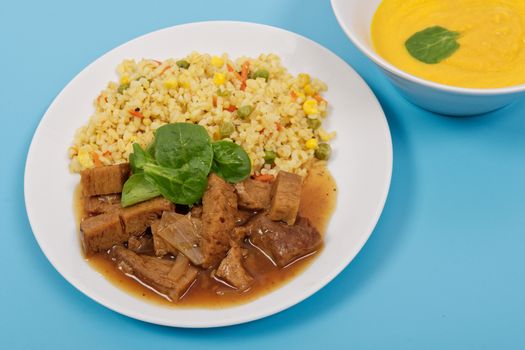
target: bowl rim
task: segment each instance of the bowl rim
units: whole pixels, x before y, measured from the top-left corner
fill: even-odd
[[[525,84],[515,85],[507,87],[495,88],[469,88],[447,85],[435,82],[418,77],[398,68],[387,61],[375,52],[362,43],[362,42],[346,24],[340,7],[340,3],[348,0],[330,0],[331,6],[338,23],[352,43],[363,53],[378,66],[391,73],[410,82],[428,87],[434,89],[450,93],[468,95],[475,95],[486,96],[512,94],[520,93],[525,91]]]

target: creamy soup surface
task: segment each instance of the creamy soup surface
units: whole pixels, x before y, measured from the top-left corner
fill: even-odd
[[[383,0],[377,10],[372,23],[371,34],[374,47],[378,54],[397,67],[409,73],[422,78],[447,85],[472,88],[496,88],[517,85],[525,83],[525,1],[521,0]],[[458,41],[459,47],[453,54],[436,64],[424,63],[411,56],[404,44],[415,33],[434,26],[439,26],[459,33]]]

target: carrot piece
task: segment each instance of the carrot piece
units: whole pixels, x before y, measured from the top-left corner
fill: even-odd
[[[158,74],[161,75],[169,69],[172,67],[168,65],[169,66],[167,66]]]
[[[324,101],[326,101],[318,94],[314,95],[313,97],[316,101],[320,103]]]
[[[292,101],[296,101],[298,96],[293,89],[292,91],[291,89],[290,94],[290,95],[292,99]]]
[[[99,167],[103,165],[101,161],[100,160],[99,155],[94,151],[92,152],[92,156],[94,163],[95,167]]]
[[[275,122],[276,127],[277,131],[281,131],[282,130],[282,126],[279,122]]]
[[[226,110],[233,113],[234,112],[238,109],[237,108],[235,105],[231,105],[228,107],[224,109]]]
[[[217,107],[217,96],[214,95],[212,98],[214,108],[215,107]]]
[[[227,68],[229,72],[233,73],[236,78],[240,80],[242,80],[241,75],[237,72],[235,70],[230,64],[227,64]]]
[[[103,154],[104,157],[109,157],[111,154],[111,152],[109,151],[105,151]]]
[[[264,182],[272,182],[274,178],[274,176],[269,174],[260,174],[262,175],[258,175],[254,176],[254,180]]]
[[[129,112],[132,116],[137,117],[143,119],[144,117],[144,115],[139,111],[137,111],[132,109],[130,110],[129,111]]]
[[[246,83],[248,76],[249,65],[249,61],[245,61],[242,66],[241,73],[241,85],[240,89],[243,91],[244,91],[246,87]]]

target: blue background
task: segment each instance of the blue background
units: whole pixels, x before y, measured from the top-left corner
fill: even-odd
[[[1,229],[0,347],[7,349],[87,349],[123,346],[127,348],[224,349],[245,346],[250,349],[291,348],[423,349],[525,349],[525,99],[492,114],[471,118],[449,118],[428,113],[406,102],[368,60],[351,45],[337,24],[328,1],[167,1],[115,2],[92,0],[75,3],[10,1],[0,4],[1,79],[0,84],[1,117],[0,214]],[[299,33],[322,44],[343,58],[363,76],[377,95],[386,113],[392,133],[394,148],[394,165],[391,189],[383,214],[371,238],[359,255],[344,272],[325,288],[304,302],[275,316],[240,326],[206,330],[175,329],[148,324],[119,315],[90,300],[65,281],[53,268],[39,249],[28,223],[23,200],[23,175],[26,156],[33,132],[49,104],[69,80],[93,60],[114,47],[144,33],[181,23],[218,19],[245,20],[273,25]]]

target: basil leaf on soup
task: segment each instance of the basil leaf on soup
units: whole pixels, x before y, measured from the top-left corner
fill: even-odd
[[[128,178],[123,187],[121,199],[121,203],[122,207],[127,207],[132,205],[138,203],[160,196],[162,194],[158,190],[154,182],[150,179],[143,173],[137,173]]]
[[[212,170],[225,180],[234,183],[239,182],[245,179],[250,175],[251,169],[251,163],[248,155],[242,147],[231,141],[218,141],[213,144],[213,161]]]
[[[180,204],[191,205],[201,199],[207,186],[207,172],[202,172],[199,168],[195,168],[187,164],[177,169],[170,168],[152,164],[145,164],[144,169],[145,175],[153,180],[158,191],[167,199],[175,203]]]
[[[411,56],[420,61],[429,64],[435,64],[440,62],[454,53],[460,46],[456,39],[460,36],[459,32],[450,31],[445,28],[438,26],[433,26],[418,32],[411,36],[405,43],[407,49]]]
[[[133,153],[130,154],[129,159],[130,166],[133,173],[136,174],[142,172],[143,168],[146,163],[155,163],[155,159],[147,152],[137,143],[133,143]]]
[[[156,130],[155,137],[155,143],[153,147],[156,161],[161,166],[173,169],[177,169],[191,162],[194,167],[198,168],[206,174],[210,171],[213,158],[213,152],[210,138],[205,128],[199,125],[188,123],[175,123],[162,126]]]

